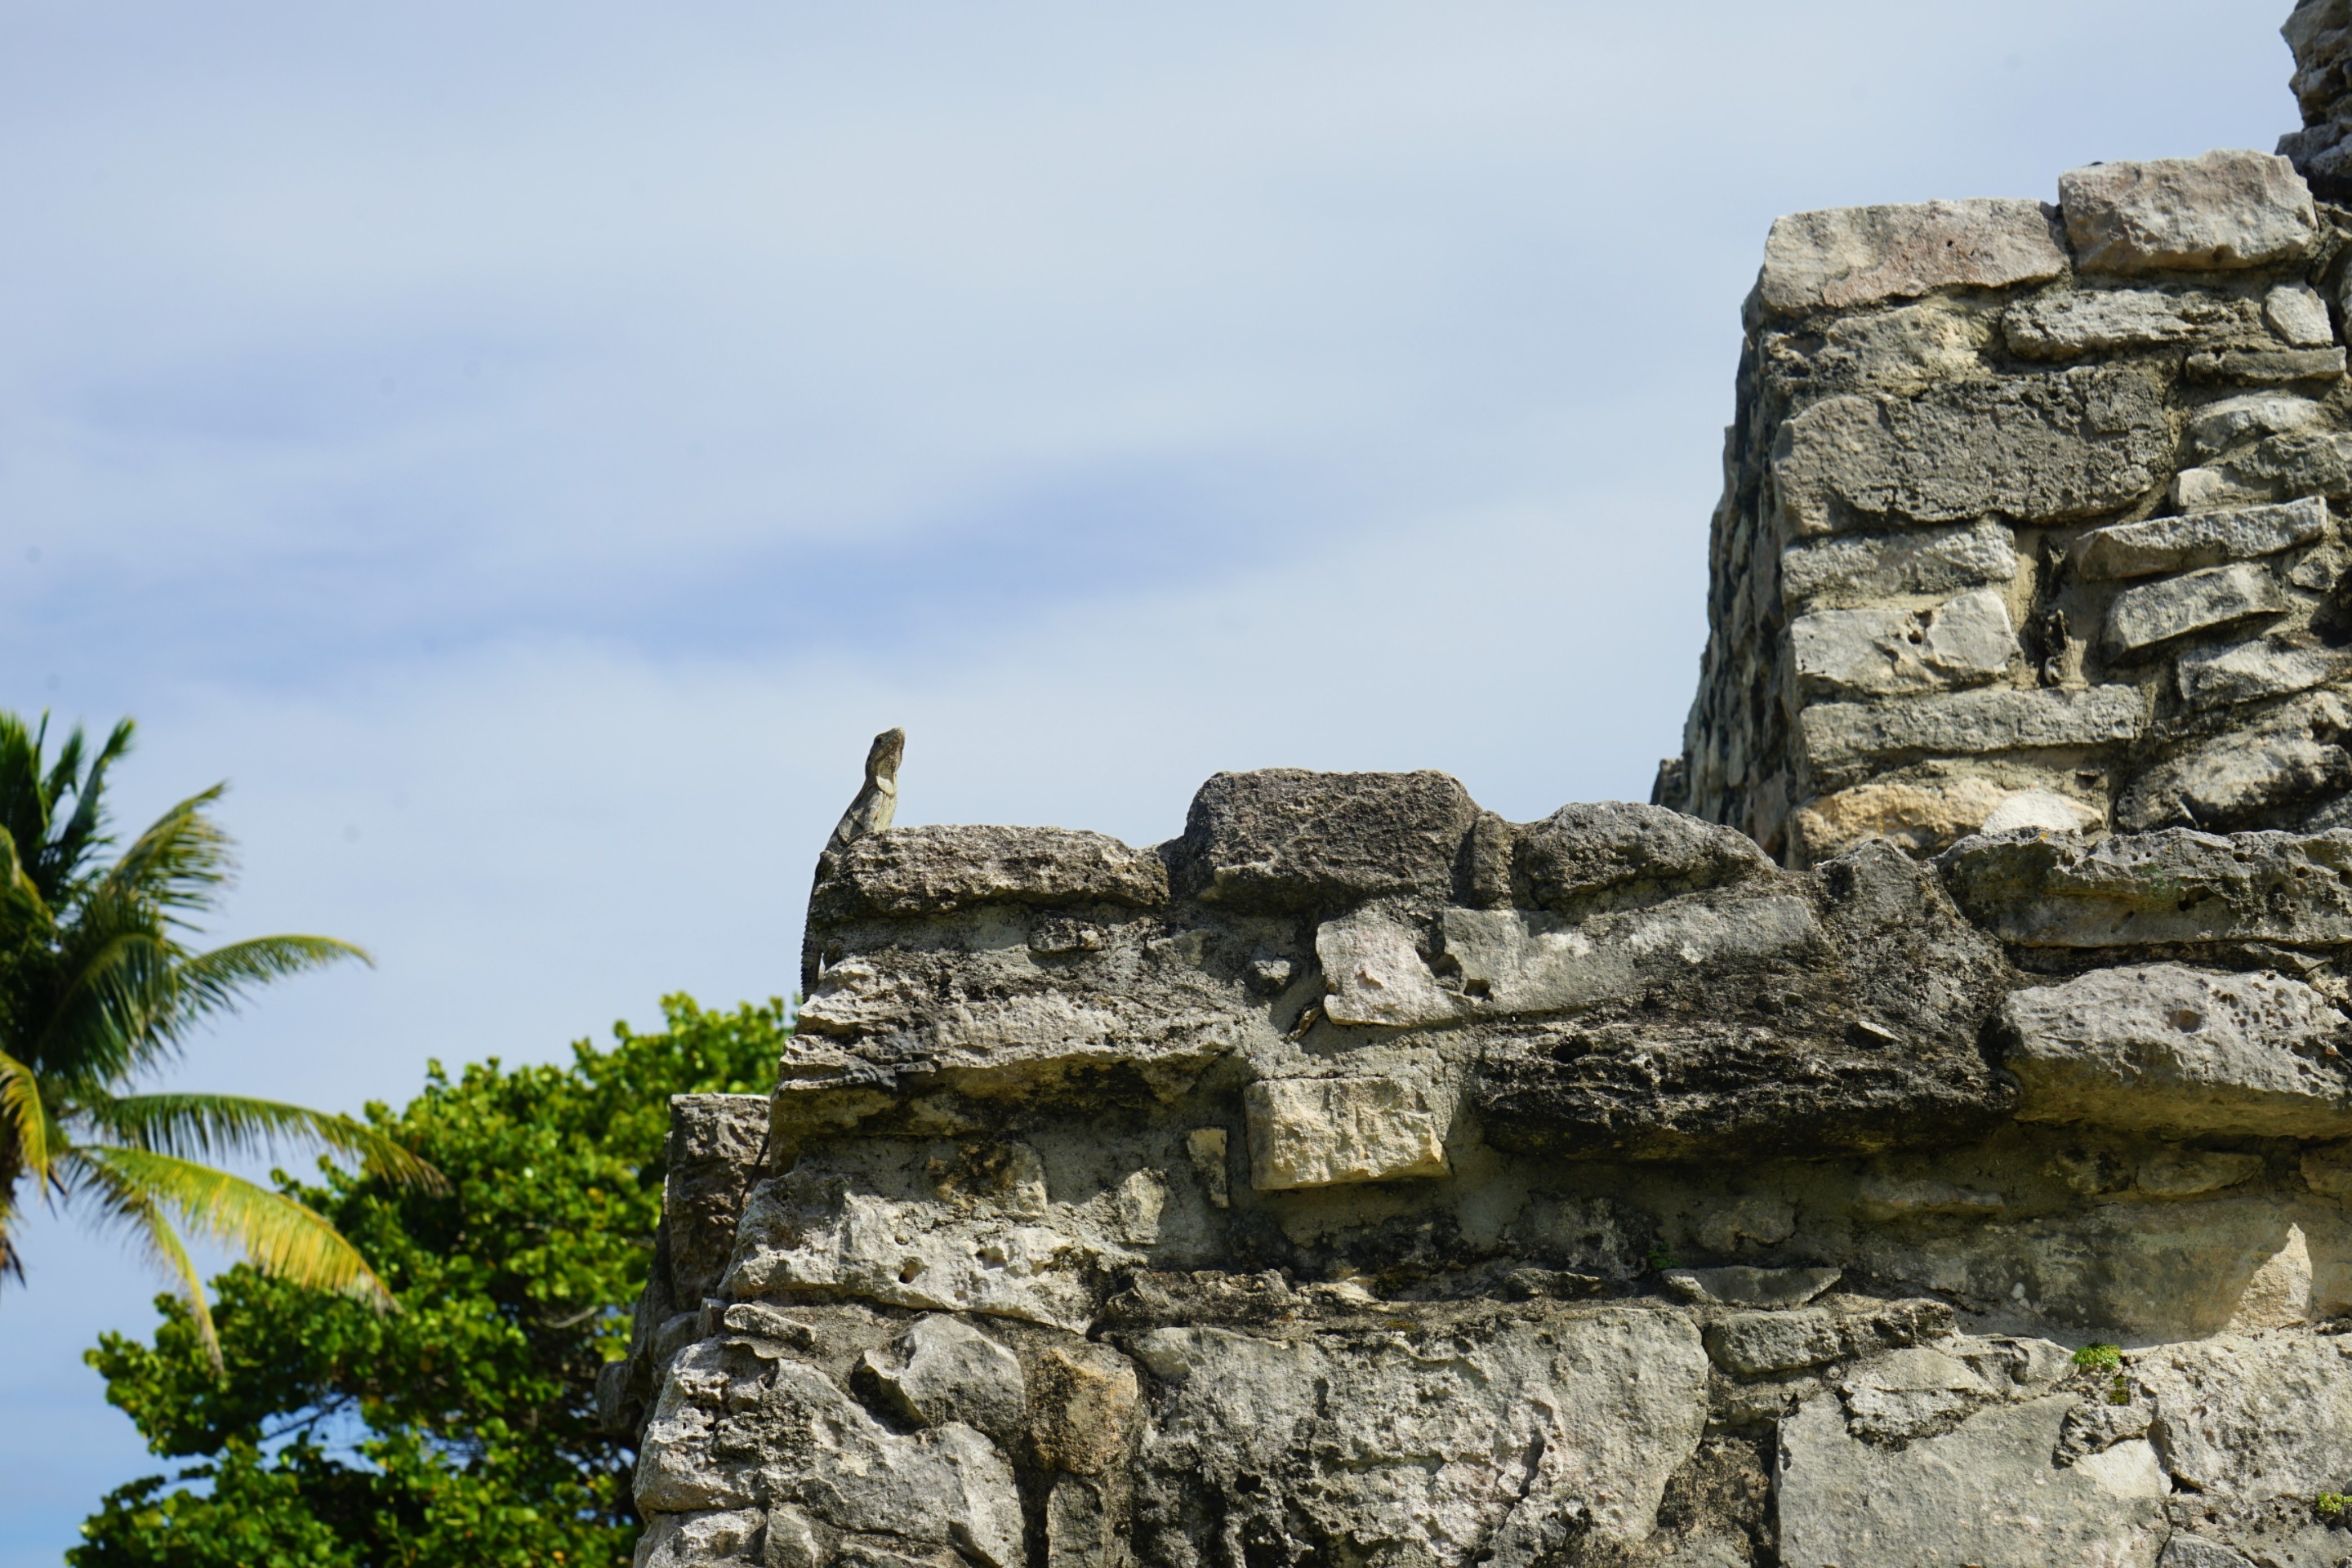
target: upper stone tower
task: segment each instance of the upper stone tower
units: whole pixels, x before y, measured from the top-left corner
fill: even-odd
[[[2291,160],[2320,198],[2336,203],[2352,199],[2352,6],[2344,0],[2303,0],[2282,30],[2294,53],[2297,68],[2291,81],[2305,127],[2282,137],[2277,151]]]
[[[1810,864],[1880,832],[1926,852],[1987,826],[2315,828],[2350,823],[2351,629],[2342,516],[2352,497],[2352,423],[2339,294],[2352,214],[2317,205],[2298,161],[2329,188],[2352,98],[2346,77],[2347,0],[2319,0],[2287,24],[2307,121],[2282,150],[2094,165],[2061,176],[2057,201],[1971,200],[1801,213],[1774,224],[1745,314],[1746,340],[1711,545],[1710,637],[1681,755],[1662,767],[1654,800],[1747,831],[1787,864]]]

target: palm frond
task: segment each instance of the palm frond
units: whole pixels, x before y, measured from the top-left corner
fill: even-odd
[[[243,991],[352,958],[373,968],[373,957],[358,946],[334,939],[310,935],[277,935],[246,940],[180,959],[173,968],[177,1014],[173,1029],[215,1012],[233,1011]]]
[[[52,812],[64,789],[70,788],[76,798],[75,812],[50,843],[57,867],[58,887],[72,881],[89,853],[105,843],[105,776],[111,764],[130,750],[135,729],[132,720],[120,720],[85,773],[77,779],[83,732],[77,727],[61,752],[46,786]]]
[[[100,879],[100,889],[120,892],[166,911],[208,910],[235,873],[234,842],[204,811],[222,795],[226,785],[217,784],[173,805],[144,830]]]
[[[123,1152],[100,1149],[81,1149],[68,1154],[73,1191],[88,1195],[102,1216],[129,1229],[134,1243],[178,1289],[188,1303],[200,1342],[216,1374],[224,1369],[216,1331],[199,1273],[165,1211],[166,1199],[149,1184],[119,1168],[110,1158]]]
[[[92,1171],[104,1171],[120,1190],[136,1193],[174,1213],[185,1228],[238,1248],[257,1269],[305,1287],[351,1295],[386,1311],[394,1308],[390,1293],[362,1256],[326,1219],[293,1200],[245,1179],[191,1160],[142,1148],[84,1145],[74,1150],[74,1159]]]
[[[95,898],[86,902],[66,942],[67,984],[49,1005],[39,1032],[28,1046],[27,1058],[45,1072],[68,1081],[78,1093],[121,1083],[143,1067],[173,1054],[182,1018],[173,971],[178,953],[172,943],[135,919],[110,921],[109,905],[120,900]]]
[[[37,1185],[46,1188],[53,1180],[52,1164],[68,1144],[47,1104],[39,1078],[29,1068],[0,1051],[0,1121],[12,1142],[25,1173],[33,1176]]]
[[[130,1147],[206,1161],[226,1154],[273,1154],[287,1146],[322,1146],[356,1159],[366,1171],[395,1185],[441,1194],[448,1185],[440,1173],[404,1146],[354,1119],[272,1100],[205,1093],[156,1093],[103,1099],[84,1107],[93,1124]]]
[[[0,825],[0,934],[26,932],[29,930],[45,930],[53,923],[48,904],[26,864],[13,833],[4,825]]]

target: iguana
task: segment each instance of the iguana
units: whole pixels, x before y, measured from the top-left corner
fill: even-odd
[[[866,758],[863,785],[834,829],[818,860],[814,880],[820,884],[834,871],[839,852],[858,839],[887,829],[893,821],[897,798],[897,773],[903,756],[906,736],[903,729],[892,728],[876,735]],[[803,998],[814,990],[821,969],[819,951],[813,930],[804,932],[800,989]]]

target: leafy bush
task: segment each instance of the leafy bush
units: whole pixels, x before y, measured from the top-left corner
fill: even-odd
[[[224,1372],[215,1374],[183,1299],[157,1298],[163,1318],[152,1344],[110,1333],[88,1357],[156,1455],[198,1462],[111,1492],[67,1558],[75,1568],[618,1568],[629,1561],[635,1535],[625,1447],[595,1431],[593,1384],[599,1366],[625,1350],[630,1306],[646,1274],[658,1213],[670,1093],[768,1090],[788,1027],[782,1002],[714,1014],[678,995],[665,1000],[666,1028],[643,1036],[618,1026],[611,1049],[577,1045],[570,1067],[469,1066],[454,1082],[435,1063],[423,1093],[397,1114],[371,1104],[370,1124],[434,1163],[451,1186],[432,1195],[322,1165],[323,1186],[278,1179],[358,1245],[389,1288],[399,1310],[388,1315],[238,1266],[215,1280]]]

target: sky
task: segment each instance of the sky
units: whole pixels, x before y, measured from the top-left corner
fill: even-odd
[[[1151,843],[1178,832],[1192,789],[1219,769],[1443,767],[1515,820],[1579,799],[1645,798],[1657,759],[1676,750],[1704,637],[1705,548],[1748,291],[1773,216],[1810,207],[1974,195],[2054,196],[2057,174],[2087,162],[2271,145],[2295,123],[2278,0],[1850,0],[1105,5],[504,3],[320,6],[0,0],[0,708],[142,731],[114,784],[126,826],[220,779],[247,871],[215,932],[325,931],[365,944],[377,963],[293,983],[198,1041],[171,1081],[345,1109],[415,1093],[427,1060],[545,1060],[683,990],[713,1005],[790,990],[811,866],[880,728],[908,730],[898,821],[1058,823]],[[29,1282],[0,1289],[0,1568],[48,1568],[108,1489],[161,1470],[79,1357],[102,1330],[145,1331],[155,1284],[117,1244],[37,1216],[25,1239]]]

